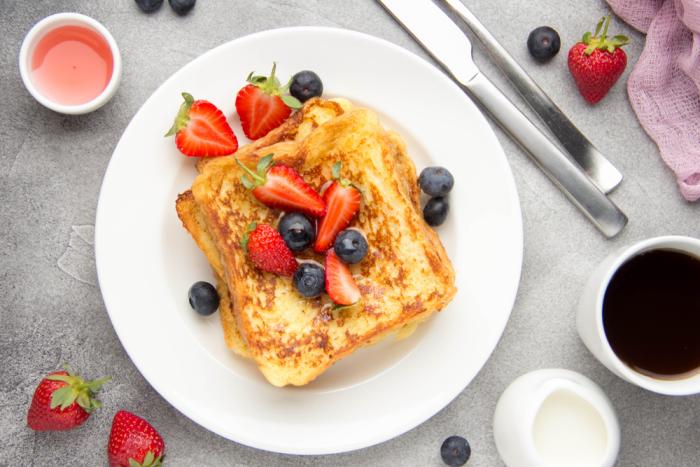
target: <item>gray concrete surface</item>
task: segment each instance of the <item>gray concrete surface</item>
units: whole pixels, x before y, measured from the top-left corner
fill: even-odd
[[[646,392],[616,378],[590,355],[577,337],[572,311],[586,276],[603,257],[618,247],[646,237],[664,234],[700,235],[700,205],[685,203],[678,194],[672,175],[634,117],[621,82],[598,107],[585,106],[566,71],[565,52],[545,67],[528,59],[524,41],[532,28],[546,23],[560,31],[566,49],[607,10],[603,0],[470,0],[466,2],[572,119],[627,176],[613,198],[629,214],[630,224],[618,238],[605,241],[502,133],[498,134],[513,168],[523,207],[525,247],[522,281],[512,317],[496,351],[472,384],[455,400],[427,422],[394,440],[355,452],[323,457],[296,457],[259,451],[224,439],[196,425],[163,400],[133,366],[114,333],[95,282],[91,238],[100,183],[115,144],[134,113],[163,80],[192,59],[216,45],[256,31],[293,25],[324,25],[358,30],[387,39],[425,57],[419,47],[371,0],[278,1],[200,0],[190,16],[178,18],[167,6],[151,16],[140,13],[132,0],[0,0],[0,26],[4,39],[0,54],[0,94],[2,101],[0,133],[0,302],[2,309],[0,330],[0,466],[106,466],[105,450],[112,414],[118,407],[134,411],[149,419],[166,438],[168,466],[270,465],[293,466],[441,465],[438,446],[447,435],[460,434],[469,439],[474,452],[468,466],[500,465],[490,426],[498,395],[517,375],[541,367],[564,367],[586,374],[605,389],[618,411],[622,429],[621,466],[691,466],[700,464],[700,397],[671,398]],[[59,11],[79,11],[103,21],[120,44],[124,60],[123,82],[112,103],[89,116],[61,116],[40,106],[26,93],[19,76],[17,60],[21,39],[35,21]],[[67,361],[89,376],[114,375],[101,396],[105,407],[78,430],[62,433],[34,433],[25,426],[25,410],[39,377]],[[641,51],[644,37],[617,23],[613,27],[633,37],[627,51],[633,64]],[[476,46],[477,60],[497,83],[504,82]]]

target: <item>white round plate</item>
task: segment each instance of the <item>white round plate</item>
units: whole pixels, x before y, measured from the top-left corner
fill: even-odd
[[[358,449],[390,439],[427,420],[460,393],[483,366],[501,336],[513,304],[521,271],[522,231],[519,203],[512,175],[500,145],[484,117],[458,87],[433,66],[396,45],[361,33],[329,28],[305,27],[267,31],[237,39],[207,52],[175,73],[147,100],[129,124],[115,150],[105,176],[98,205],[96,225],[96,259],[100,286],[114,327],[130,357],[150,384],[177,409],[204,427],[236,442],[271,451],[299,454],[324,454]],[[205,258],[180,223],[174,207],[177,194],[188,189],[196,175],[194,159],[181,156],[171,138],[163,138],[180,106],[182,90],[217,104],[227,116],[242,144],[246,144],[235,111],[234,98],[249,72],[268,73],[274,60],[283,80],[302,68],[314,70],[323,78],[326,96],[343,96],[377,111],[385,125],[401,133],[419,170],[428,165],[448,166],[456,178],[448,221],[438,230],[457,272],[458,293],[451,304],[404,341],[391,338],[347,357],[305,388],[276,388],[267,383],[253,364],[226,350],[217,313],[204,319],[191,310],[186,295],[192,282],[214,279]]]

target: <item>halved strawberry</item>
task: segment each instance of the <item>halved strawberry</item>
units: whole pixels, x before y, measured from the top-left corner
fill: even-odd
[[[280,275],[293,276],[299,266],[292,252],[287,246],[279,232],[270,225],[251,223],[241,241],[241,245],[247,252],[250,259],[258,269]]]
[[[352,305],[359,301],[361,297],[361,293],[352,275],[348,266],[341,261],[335,253],[333,249],[329,249],[326,254],[325,263],[325,271],[326,277],[325,282],[326,286],[326,290],[333,302],[339,305]]]
[[[247,175],[242,176],[241,180],[245,187],[252,190],[252,194],[260,201],[267,206],[278,209],[292,211],[298,211],[314,217],[322,217],[326,212],[326,204],[314,189],[306,183],[296,170],[284,165],[275,165],[271,167],[273,163],[273,154],[269,154],[259,160],[255,173],[236,158],[239,166],[245,171]]]
[[[238,142],[222,111],[207,100],[195,100],[189,93],[182,93],[184,101],[179,110],[172,127],[165,136],[175,136],[176,145],[183,154],[194,157],[208,157],[228,155],[234,153],[238,148]]]
[[[340,177],[341,163],[338,162],[333,165],[333,176],[334,180],[324,193],[323,198],[326,204],[326,215],[320,220],[314,250],[319,253],[323,253],[331,247],[338,233],[345,229],[350,223],[359,210],[361,204],[362,196],[361,191],[349,181]]]
[[[252,71],[245,80],[250,83],[239,90],[235,102],[236,110],[240,118],[243,131],[247,137],[253,140],[263,137],[269,132],[283,123],[291,113],[293,109],[301,108],[301,102],[293,96],[286,94],[290,83],[282,87],[275,75],[276,63],[273,67],[269,77],[261,76],[253,76]]]

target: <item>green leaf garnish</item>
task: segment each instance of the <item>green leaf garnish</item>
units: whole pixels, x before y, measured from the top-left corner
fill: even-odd
[[[597,25],[593,36],[590,32],[584,33],[582,41],[587,46],[584,52],[586,55],[590,55],[596,50],[601,50],[613,53],[615,49],[629,43],[629,38],[624,35],[617,35],[611,38],[607,38],[607,34],[611,19],[611,15],[607,15],[600,20]]]
[[[246,189],[251,190],[255,188],[256,186],[254,181],[250,179],[249,175],[244,175],[240,178],[242,183]]]
[[[605,16],[603,17],[602,17],[600,21],[597,23],[595,31],[594,36],[598,36],[605,22],[606,18]]]
[[[242,237],[241,240],[240,244],[243,250],[247,252],[248,251],[249,235],[252,232],[257,228],[257,224],[256,222],[252,222],[247,226],[246,231]]]
[[[59,381],[69,383],[73,381],[74,379],[75,378],[69,375],[52,374],[45,377],[47,378],[44,379],[55,381]]]
[[[128,458],[129,467],[158,467],[162,466],[162,454],[156,457],[152,451],[148,451],[144,457],[142,464],[132,458]]]
[[[291,83],[291,79],[286,85],[282,86],[279,80],[276,76],[276,63],[273,61],[273,66],[269,77],[261,75],[254,75],[253,71],[247,76],[246,81],[254,85],[270,96],[278,96],[289,108],[296,110],[302,107],[304,105],[296,98],[288,94],[288,90]]]
[[[173,125],[165,135],[165,137],[173,136],[174,135],[188,124],[189,120],[189,112],[191,107],[194,102],[193,96],[188,93],[184,92],[182,94],[184,101],[181,105],[177,114],[174,121]]]
[[[342,186],[346,188],[350,186],[357,190],[364,198],[364,193],[362,189],[358,185],[347,179],[341,177],[342,163],[341,161],[338,161],[333,164],[332,169],[332,179],[338,181]]]
[[[337,180],[340,179],[340,174],[342,167],[342,162],[338,161],[333,164],[332,169],[332,175],[333,179]]]
[[[264,176],[272,164],[274,155],[275,154],[271,153],[263,157],[258,161],[257,168],[257,175]]]
[[[74,403],[79,395],[78,391],[71,386],[63,386],[63,387],[56,389],[52,394],[50,405],[50,408],[53,409],[60,406],[60,410],[65,410],[69,406]]]
[[[296,98],[294,96],[288,95],[283,95],[279,97],[281,98],[281,100],[289,107],[293,109],[297,110],[301,108],[303,104]]]
[[[242,168],[246,175],[241,176],[241,181],[247,189],[252,189],[258,186],[263,185],[266,181],[266,175],[267,169],[271,163],[273,154],[268,154],[259,161],[255,172],[244,164],[236,157],[235,160],[238,166]]]
[[[54,374],[46,376],[46,380],[59,381],[67,384],[55,390],[52,394],[50,404],[50,408],[60,407],[60,410],[64,410],[75,402],[89,414],[97,408],[101,407],[101,403],[93,397],[100,389],[103,384],[111,378],[107,377],[95,380],[86,382],[79,376],[69,372],[69,375]]]

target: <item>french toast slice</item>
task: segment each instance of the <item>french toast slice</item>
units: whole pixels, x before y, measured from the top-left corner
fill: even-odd
[[[339,359],[389,333],[424,319],[447,305],[456,292],[452,266],[437,235],[422,220],[414,166],[399,138],[383,129],[374,113],[366,109],[336,108],[308,126],[303,123],[315,107],[324,106],[329,102],[318,100],[308,104],[273,134],[239,150],[236,156],[249,166],[265,154],[273,153],[275,162],[293,166],[313,187],[320,188],[331,176],[331,166],[338,161],[343,162],[343,174],[363,188],[364,201],[354,225],[366,234],[370,247],[367,258],[351,268],[362,293],[359,305],[335,311],[327,296],[316,299],[304,299],[296,292],[290,279],[258,271],[248,260],[239,243],[249,222],[265,222],[275,226],[280,213],[261,205],[240,183],[241,171],[231,157],[212,159],[200,166],[201,173],[194,182],[191,193],[184,193],[178,200],[178,212],[185,226],[205,253],[217,275],[222,278],[231,304],[222,306],[222,320],[229,347],[253,358],[267,379],[274,385],[302,385],[311,381]],[[320,256],[307,251],[300,258],[322,261]]]
[[[227,285],[223,279],[224,271],[220,255],[190,189],[178,196],[176,203],[176,209],[185,229],[189,232],[206,257],[213,269],[216,279],[216,287],[221,298],[219,308],[221,322],[227,347],[243,357],[250,357],[247,347],[239,331]],[[295,149],[294,141],[303,139],[314,129],[328,120],[341,114],[351,107],[350,101],[340,98],[325,100],[315,98],[308,101],[299,112],[295,113],[280,126],[256,141],[240,148],[235,157],[250,159],[259,151],[267,154],[270,147],[275,144],[274,150],[279,154],[282,152],[287,153]],[[195,165],[200,173],[207,164],[216,159],[202,158]],[[279,144],[283,142],[292,143],[287,145]],[[269,148],[261,151],[262,148]]]
[[[228,288],[224,279],[224,270],[218,250],[207,228],[201,212],[197,206],[191,191],[189,190],[178,196],[176,203],[176,210],[185,228],[191,235],[197,244],[204,253],[212,268],[216,279],[216,288],[220,298],[219,313],[225,341],[227,347],[243,357],[250,357],[247,346],[238,329]]]
[[[191,192],[190,189],[177,197],[176,209],[185,229],[189,232],[206,257],[212,267],[216,280],[216,287],[221,298],[219,308],[220,319],[227,347],[243,357],[250,357],[246,344],[239,331],[227,285],[223,279],[224,271],[220,255]],[[278,153],[288,153],[295,149],[294,141],[303,139],[314,129],[326,121],[341,114],[351,107],[350,101],[340,98],[325,100],[315,98],[308,101],[299,112],[295,113],[279,127],[273,130],[264,137],[239,149],[235,157],[247,159],[255,158],[256,151],[267,148],[259,152],[267,154],[271,146]],[[216,159],[202,158],[195,165],[200,173],[207,164]],[[291,144],[276,144],[286,142]]]

